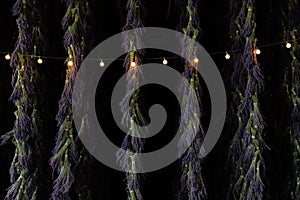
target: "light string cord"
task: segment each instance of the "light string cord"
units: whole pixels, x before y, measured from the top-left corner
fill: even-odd
[[[272,47],[286,44],[288,43],[292,45],[297,43],[300,39],[300,37],[298,38],[292,39],[288,39],[283,41],[271,43],[260,45],[256,48],[263,49],[264,49],[268,47]],[[65,61],[67,57],[54,56],[50,56],[34,54],[28,54],[24,53],[24,56],[33,58],[37,59],[37,63],[39,58],[41,59],[56,60],[60,60]],[[242,47],[238,49],[233,49],[226,51],[219,51],[207,52],[211,55],[224,55],[226,56],[228,52],[229,55],[238,53],[243,51]],[[148,57],[143,58],[143,60],[148,61],[163,61],[164,57],[166,59],[180,59],[179,56],[166,56],[162,57],[158,57],[146,58]],[[95,58],[89,59],[87,60],[94,61],[125,61],[125,57],[123,60],[122,58],[118,59],[104,58],[98,57],[100,58]],[[8,51],[0,51],[0,54],[4,55],[4,58],[8,60],[10,59],[10,52]],[[292,48],[287,46],[286,46],[288,48]]]

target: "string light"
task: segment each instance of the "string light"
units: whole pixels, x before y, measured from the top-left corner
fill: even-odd
[[[12,59],[11,58],[9,53],[5,55],[5,59],[8,60]]]
[[[74,64],[72,60],[69,60],[67,63],[68,68],[69,67],[73,67]]]
[[[227,52],[226,51],[225,59],[229,60],[231,57],[229,53]]]
[[[286,48],[289,49],[292,47],[292,44],[288,42],[286,44]]]
[[[136,63],[134,61],[132,62],[131,63],[131,67],[136,67]]]
[[[260,55],[261,54],[261,50],[257,48],[255,50],[255,54]]]
[[[276,42],[263,45],[260,45],[260,49],[261,48],[276,46],[285,44],[285,47],[289,49],[292,47],[292,43],[288,41],[284,41],[282,42]],[[210,56],[211,55],[227,54],[225,56],[226,59],[230,59],[230,54],[228,53],[233,53],[241,51],[240,49],[236,49],[229,52],[220,51],[218,52],[209,52]],[[65,60],[65,57],[47,56],[39,56],[39,59],[43,59],[60,60]],[[10,54],[5,51],[0,51],[0,54],[5,55],[4,57],[6,60],[10,60],[11,58]],[[145,60],[161,60],[162,58],[163,57],[159,57],[155,58],[145,58]],[[258,55],[261,54],[261,50],[257,48],[257,49],[254,50],[254,53]],[[37,57],[36,55],[26,54],[24,55],[26,56],[33,57]],[[73,60],[72,62],[68,62],[67,64],[72,66],[74,65]],[[167,58],[179,58],[177,57],[165,57],[163,61],[167,60]],[[197,60],[199,62],[198,58],[195,57],[193,61],[194,61],[195,64]],[[131,67],[132,65],[136,66],[135,62],[131,62]],[[293,40],[297,40],[296,41],[300,40],[300,38],[297,38]],[[124,59],[115,59],[117,60],[124,61]],[[99,61],[99,59],[92,59],[90,60],[95,60]],[[109,58],[106,58],[106,60],[109,60]],[[101,66],[103,64],[102,62]]]
[[[37,61],[38,64],[42,64],[43,62],[43,61],[39,56],[39,59]]]
[[[196,56],[194,59],[194,63],[197,63],[195,64],[199,63],[199,60]]]
[[[163,64],[166,65],[168,64],[168,62],[164,57]]]
[[[100,67],[104,67],[105,65],[105,64],[101,58]]]

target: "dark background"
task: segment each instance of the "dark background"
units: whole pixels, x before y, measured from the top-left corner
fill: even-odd
[[[263,54],[259,58],[265,77],[265,89],[261,96],[262,112],[267,124],[265,131],[265,140],[270,150],[266,149],[264,155],[266,165],[265,192],[265,199],[287,199],[288,172],[290,163],[289,137],[286,131],[288,112],[288,101],[283,82],[285,66],[288,65],[288,51],[280,45],[261,49]],[[54,140],[57,130],[55,116],[58,110],[58,102],[64,86],[65,73],[66,67],[62,60],[54,60],[44,59],[44,64],[40,66],[41,82],[43,105],[43,129],[41,133],[44,139],[44,161],[45,165],[43,181],[45,198],[50,196],[52,184],[51,180],[52,172],[47,162],[51,155],[51,151],[54,146]],[[215,148],[203,162],[203,174],[209,195],[209,199],[224,199],[228,188],[228,178],[231,172],[230,168],[226,167],[226,162],[229,143],[235,131],[232,125],[235,119],[234,114],[228,105],[228,115],[224,130],[220,139]],[[230,46],[228,31],[230,21],[228,1],[200,1],[199,8],[202,33],[200,42],[208,52],[226,51]],[[117,0],[91,0],[92,21],[91,25],[92,29],[90,37],[91,49],[105,39],[121,31],[126,19],[125,1]],[[178,192],[180,172],[180,162],[174,162],[173,164],[159,171],[145,174],[141,181],[141,189],[145,200],[156,199],[175,199]],[[153,85],[142,89],[142,96],[146,108],[155,103],[162,103],[168,112],[168,123],[158,137],[146,142],[146,150],[159,148],[171,140],[176,128],[177,113],[178,106],[174,96],[165,88]],[[258,44],[265,44],[282,41],[283,37],[281,10],[281,4],[270,0],[257,1],[257,32]],[[59,0],[44,1],[44,20],[43,27],[46,32],[46,55],[63,57],[67,57],[62,44],[63,33],[60,23],[65,11],[65,5]],[[96,199],[126,199],[125,186],[125,174],[111,169],[94,160],[92,174],[95,183],[91,189]],[[109,108],[110,92],[117,79],[125,72],[121,62],[115,62],[102,81],[98,91],[99,104],[97,108],[102,114],[101,122],[109,132],[111,140],[117,144],[121,144],[122,136],[110,117]],[[164,0],[144,1],[145,11],[143,18],[144,25],[176,29],[182,9],[172,1]],[[0,60],[0,135],[10,131],[13,127],[15,107],[8,99],[12,91],[11,82],[11,69],[8,61],[4,60],[4,54]],[[14,1],[2,1],[0,7],[0,51],[13,51],[17,35],[15,19],[10,12]],[[9,167],[13,157],[14,149],[13,145],[0,146],[0,198],[3,199],[9,186]],[[232,61],[226,61],[223,54],[212,56],[220,71],[227,87],[228,104],[231,104],[230,77],[232,70]],[[209,124],[210,112],[210,103],[204,83],[202,84],[204,92],[203,97],[204,116],[202,120],[205,128]],[[149,50],[146,56],[153,57],[162,57],[171,55],[166,52]],[[169,60],[170,66],[180,69],[179,65],[177,60]]]

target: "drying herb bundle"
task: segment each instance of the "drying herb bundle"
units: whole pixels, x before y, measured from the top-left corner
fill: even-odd
[[[138,102],[139,90],[135,90],[131,97],[129,94],[138,87],[141,76],[141,72],[139,68],[141,64],[140,56],[143,52],[137,48],[140,44],[141,29],[136,29],[133,34],[123,33],[123,48],[129,52],[126,56],[124,64],[127,74],[127,85],[126,89],[127,93],[121,103],[121,110],[123,114],[122,125],[129,129],[129,131],[123,141],[121,151],[117,151],[117,159],[122,168],[126,170],[127,196],[127,200],[139,200],[143,199],[140,190],[139,180],[141,175],[137,173],[136,174],[138,167],[142,167],[140,161],[136,159],[136,154],[141,152],[144,146],[144,142],[142,138],[139,137],[141,134],[139,127],[145,124],[145,120],[142,115],[140,106]],[[128,0],[127,7],[127,20],[123,30],[124,31],[137,28],[142,28],[143,26],[141,18],[141,14],[142,6],[140,0]],[[129,105],[125,102],[129,102]]]
[[[39,112],[38,76],[38,70],[35,61],[37,53],[42,53],[43,49],[43,39],[40,28],[41,22],[41,18],[39,6],[36,1],[29,0],[25,1],[17,0],[13,7],[13,15],[17,16],[18,36],[15,49],[11,57],[11,66],[13,70],[12,84],[13,90],[10,99],[16,106],[15,117],[16,117],[13,130],[1,137],[2,144],[6,143],[11,139],[15,147],[15,154],[10,169],[10,180],[12,185],[8,189],[5,199],[9,200],[12,199],[38,199],[41,193],[40,190],[41,183],[39,181],[42,158],[41,153],[41,136],[39,132],[40,126]]]
[[[181,117],[186,128],[183,132],[178,145],[179,152],[182,152],[185,146],[189,143],[191,143],[191,145],[181,159],[182,170],[181,181],[181,188],[177,199],[201,200],[199,199],[207,199],[207,195],[201,171],[201,161],[200,157],[201,151],[201,147],[205,134],[201,125],[199,113],[195,113],[194,108],[199,106],[201,91],[198,74],[196,69],[198,64],[198,61],[195,55],[197,51],[195,43],[198,38],[200,31],[199,18],[197,12],[198,0],[188,0],[186,7],[186,17],[188,17],[187,24],[183,22],[179,25],[184,27],[182,30],[186,36],[182,42],[182,56],[187,58],[184,68],[184,75],[191,85],[182,84],[179,91],[182,96],[182,105],[186,107],[182,108],[185,110]],[[193,93],[187,88],[191,87],[195,92],[197,97],[196,102],[193,97]],[[196,136],[194,140],[190,141],[192,136]],[[184,17],[182,20],[186,21]],[[184,45],[188,43],[188,46]]]
[[[66,77],[64,89],[59,104],[59,110],[56,119],[58,123],[59,131],[56,136],[55,148],[53,150],[53,155],[50,161],[50,163],[54,172],[55,178],[53,186],[53,191],[51,195],[51,199],[70,199],[70,193],[72,188],[75,192],[79,199],[88,199],[88,188],[79,180],[75,182],[79,184],[74,188],[71,187],[74,185],[76,169],[80,169],[79,165],[84,160],[86,160],[86,152],[83,148],[76,139],[78,137],[75,129],[73,123],[72,100],[73,88],[76,76],[86,51],[86,42],[85,38],[87,33],[88,27],[87,23],[89,14],[89,5],[87,0],[64,0],[67,10],[62,21],[62,27],[65,32],[63,41],[64,47],[68,54],[68,57],[66,61],[68,67],[66,71]],[[83,174],[76,174],[76,180],[80,178]]]
[[[262,179],[265,169],[264,163],[262,155],[262,151],[265,147],[263,139],[263,132],[265,125],[260,109],[259,100],[259,94],[263,88],[263,76],[257,59],[256,50],[257,49],[256,44],[255,32],[256,28],[255,9],[255,1],[249,0],[245,0],[243,1],[237,1],[238,6],[240,4],[239,11],[233,20],[232,31],[234,42],[234,48],[244,45],[242,55],[238,52],[236,53],[234,63],[234,72],[232,78],[232,83],[235,93],[235,101],[238,106],[237,111],[238,127],[231,145],[231,153],[230,155],[234,174],[231,178],[231,186],[228,195],[228,199],[243,199],[248,200],[252,199],[259,200],[263,198],[264,186]],[[236,7],[232,9],[239,9]]]
[[[298,1],[294,0],[287,0],[283,2],[287,8],[286,17],[287,15],[285,39],[292,45],[290,53],[290,58],[291,62],[288,66],[286,70],[286,75],[285,80],[287,88],[287,92],[290,102],[289,110],[290,114],[288,131],[290,136],[291,145],[292,153],[293,151],[292,157],[291,174],[289,184],[289,195],[291,199],[296,200],[300,199],[300,172],[299,168],[300,162],[300,46],[299,39],[297,40],[300,36],[299,32],[300,30],[300,7]]]

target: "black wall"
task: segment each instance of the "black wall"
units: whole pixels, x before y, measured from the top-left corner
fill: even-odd
[[[284,67],[288,64],[287,59],[288,53],[286,49],[279,46],[262,49],[262,54],[259,58],[265,77],[265,90],[261,96],[261,103],[264,117],[267,123],[265,134],[265,140],[270,149],[265,150],[265,159],[267,171],[266,184],[266,199],[286,199],[287,181],[291,153],[288,147],[289,139],[286,130],[288,111],[287,97],[283,87]],[[42,77],[40,87],[45,91],[42,95],[43,103],[43,128],[42,132],[44,139],[44,178],[44,191],[45,199],[51,192],[51,180],[52,172],[47,162],[51,155],[51,151],[54,146],[54,138],[57,131],[55,116],[58,110],[58,102],[63,89],[66,67],[62,61],[45,59],[43,65],[39,66]],[[227,1],[206,1],[199,3],[199,12],[201,20],[202,35],[200,42],[208,52],[224,51],[230,47],[228,32],[230,18]],[[229,143],[235,131],[230,124],[235,120],[234,116],[228,115],[225,127],[218,144],[204,161],[203,172],[209,195],[209,199],[224,199],[228,188],[228,180],[231,170],[226,167],[227,151],[229,147]],[[91,44],[90,50],[105,39],[119,32],[124,24],[126,18],[125,1],[117,0],[102,0],[98,1],[94,0],[91,3],[92,16],[91,31],[89,38]],[[168,167],[159,171],[147,174],[141,180],[142,192],[145,200],[156,199],[176,199],[179,185],[180,165],[178,161]],[[44,1],[45,8],[43,27],[45,31],[47,47],[46,55],[57,56],[67,56],[62,45],[63,34],[60,23],[65,11],[65,7],[60,0]],[[92,173],[96,183],[92,189],[96,199],[125,199],[125,174],[108,168],[94,160]],[[257,23],[258,21],[257,34],[260,44],[264,44],[281,41],[282,37],[281,16],[281,5],[270,0],[257,1],[258,10]],[[156,103],[163,103],[171,116],[162,134],[154,140],[148,142],[148,149],[159,147],[169,140],[175,130],[176,118],[174,109],[178,103],[174,100],[167,100],[175,98],[163,88],[155,86],[146,88],[142,91],[146,106]],[[168,0],[143,1],[146,9],[143,17],[145,26],[155,26],[176,29],[178,22],[181,8],[177,7],[172,0],[170,8]],[[10,131],[13,127],[15,109],[12,103],[7,101],[12,91],[11,82],[11,69],[8,62],[4,60],[4,54],[0,61],[0,135]],[[2,1],[0,7],[0,51],[12,51],[17,37],[15,18],[11,15],[12,1]],[[109,102],[110,92],[116,79],[124,73],[123,63],[114,63],[114,67],[107,73],[100,91],[98,111],[109,115]],[[9,187],[9,167],[15,150],[13,145],[0,146],[0,199],[5,197],[5,189]],[[225,61],[223,54],[212,56],[222,75],[226,85],[230,104],[230,77],[232,70],[232,61]],[[122,140],[122,134],[113,134],[118,132],[112,120],[107,119],[103,122],[107,129],[111,130],[111,139],[118,144]],[[210,109],[208,93],[204,91],[204,127],[209,123],[209,115]],[[149,51],[148,56],[168,56],[168,52],[161,52]],[[170,61],[171,66],[177,66],[176,61]],[[165,95],[156,95],[158,93]]]

